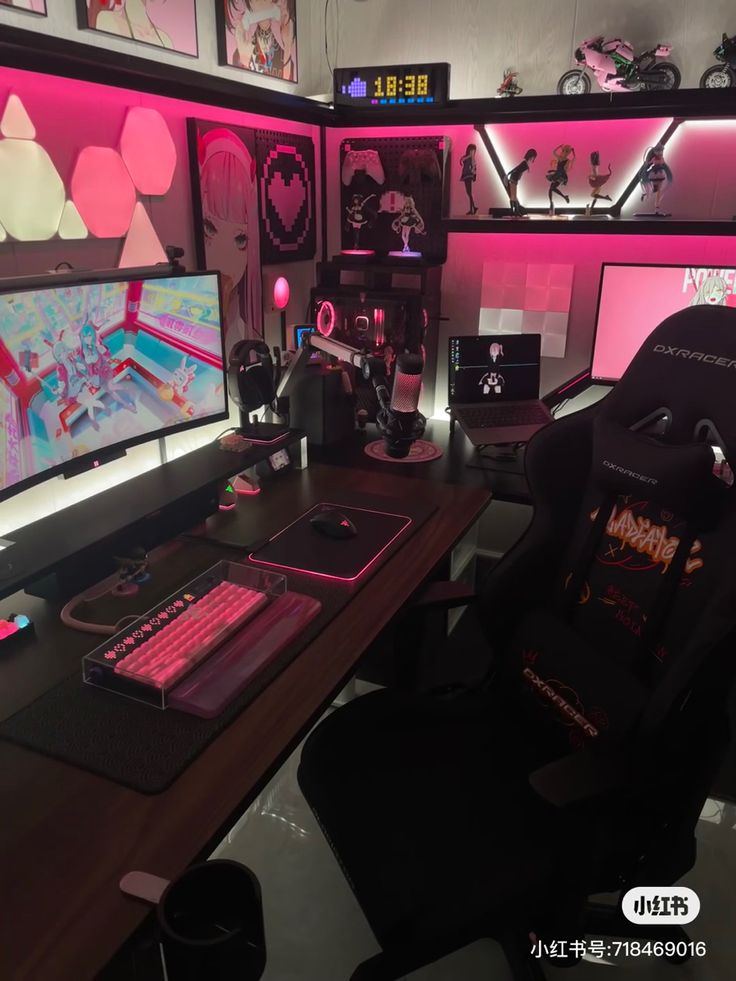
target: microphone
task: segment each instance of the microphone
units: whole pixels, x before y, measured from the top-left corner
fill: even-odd
[[[380,408],[376,418],[377,426],[383,437],[387,455],[396,459],[402,459],[408,456],[412,444],[424,434],[427,419],[417,410],[419,401],[424,363],[420,354],[398,354],[395,364],[394,380],[390,398],[383,379],[375,379],[374,384]]]

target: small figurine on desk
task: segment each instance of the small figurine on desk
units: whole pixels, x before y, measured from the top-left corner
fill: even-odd
[[[570,144],[560,144],[554,149],[549,168],[545,176],[550,185],[548,193],[550,207],[549,212],[550,217],[555,217],[555,209],[553,194],[560,196],[569,204],[570,197],[559,189],[567,185],[570,171],[575,161],[575,150]]]
[[[599,151],[592,151],[590,157],[591,167],[591,171],[588,179],[591,190],[591,201],[586,208],[586,214],[591,215],[596,204],[600,200],[612,201],[611,196],[602,193],[602,189],[612,175],[612,168],[609,162],[607,173],[599,174],[600,158]]]
[[[519,84],[517,80],[518,76],[518,72],[513,70],[513,68],[509,67],[504,69],[504,75],[503,80],[497,91],[497,95],[501,97],[512,97],[522,93],[523,89]]]
[[[644,162],[639,172],[639,178],[641,190],[641,202],[651,195],[654,202],[654,212],[637,212],[637,217],[670,217],[671,213],[661,211],[660,206],[662,198],[673,181],[672,172],[665,160],[664,153],[664,145],[660,143],[646,150]]]
[[[471,143],[467,146],[465,154],[460,160],[461,168],[461,174],[460,179],[464,186],[468,198],[470,209],[465,213],[468,215],[473,215],[477,213],[478,209],[474,202],[473,193],[473,184],[476,180],[476,162],[475,160],[477,149],[476,145]]]
[[[421,257],[422,253],[412,251],[409,246],[410,238],[412,231],[420,235],[426,234],[424,220],[417,210],[414,199],[411,195],[406,195],[401,210],[392,223],[392,230],[397,234],[401,235],[403,247],[401,252],[391,252],[390,255],[401,255],[405,257]]]
[[[508,194],[512,216],[519,218],[526,217],[526,210],[518,203],[518,183],[526,172],[530,170],[530,166],[537,158],[537,151],[533,148],[529,148],[526,152],[522,161],[506,174],[504,183]]]
[[[148,553],[141,546],[136,546],[126,555],[114,557],[118,570],[119,581],[112,591],[116,595],[132,595],[138,591],[138,586],[144,583],[150,579]]]
[[[354,249],[360,249],[359,241],[361,229],[370,222],[370,215],[366,214],[364,209],[367,202],[374,198],[376,194],[372,194],[364,198],[357,194],[354,194],[350,204],[346,209],[346,224],[353,229],[353,233]]]

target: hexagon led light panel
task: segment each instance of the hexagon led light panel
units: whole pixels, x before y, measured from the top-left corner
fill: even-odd
[[[176,166],[177,158],[176,149],[167,124],[163,117],[157,110],[141,107],[132,107],[127,112],[120,143],[121,154],[135,185],[140,193],[146,195],[162,195],[167,193],[171,185]]]
[[[0,133],[7,138],[34,140],[36,135],[36,130],[20,98],[14,94],[10,94],[0,124]]]
[[[73,201],[69,200],[65,204],[58,231],[59,237],[64,240],[74,240],[83,239],[88,237],[88,231]]]
[[[102,238],[122,237],[126,234],[130,226],[136,202],[136,192],[130,175],[120,154],[112,148],[90,146],[80,151],[71,180],[71,196],[82,220],[93,235]]]
[[[7,138],[0,141],[0,221],[9,235],[20,241],[32,241],[47,240],[55,235],[59,226],[66,199],[64,185],[49,155],[39,144],[28,139]]]

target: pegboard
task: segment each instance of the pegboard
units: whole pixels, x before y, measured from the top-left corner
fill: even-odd
[[[312,259],[316,251],[315,168],[314,144],[310,137],[259,129],[255,132],[258,185],[262,265]]]

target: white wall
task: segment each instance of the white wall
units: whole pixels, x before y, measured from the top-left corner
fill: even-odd
[[[557,79],[569,66],[576,43],[596,34],[622,36],[641,49],[666,41],[674,46],[672,60],[681,68],[684,86],[697,86],[701,73],[714,62],[712,54],[724,31],[736,34],[736,6],[732,0],[606,0],[360,0],[333,0],[337,5],[336,16],[337,65],[346,66],[444,61],[451,63],[451,99],[493,97],[505,66],[513,65],[520,73],[525,94],[554,93]],[[315,63],[318,72],[322,72],[321,63]]]
[[[222,0],[196,0],[199,48],[199,57],[195,58],[162,50],[137,42],[77,28],[76,0],[47,0],[48,14],[46,18],[0,6],[0,32],[3,24],[88,44],[103,49],[146,58],[252,85],[260,85],[293,94],[307,95],[322,91],[320,76],[324,60],[323,43],[323,4],[317,0],[297,0],[297,19],[299,60],[299,81],[295,84],[230,67],[218,65],[215,20],[215,4]]]

